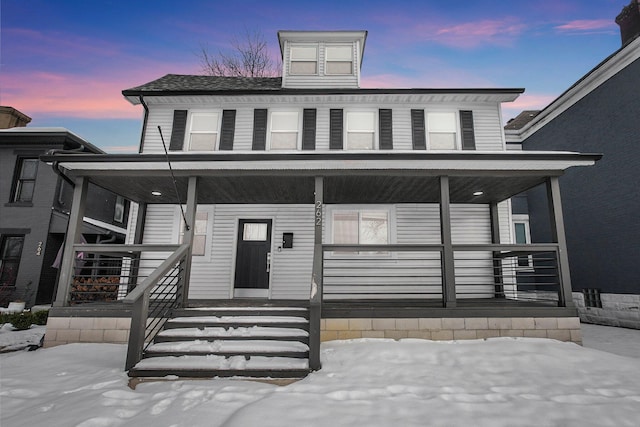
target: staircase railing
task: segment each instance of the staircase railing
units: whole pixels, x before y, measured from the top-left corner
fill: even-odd
[[[173,309],[179,307],[183,301],[182,296],[185,279],[183,273],[185,260],[189,249],[189,245],[182,245],[174,252],[141,283],[121,301],[132,306],[131,322],[125,370],[129,370],[141,359],[144,351],[167,321]]]

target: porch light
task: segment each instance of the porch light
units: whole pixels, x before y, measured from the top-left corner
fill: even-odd
[[[152,195],[157,197],[162,196],[162,193],[159,191],[155,191],[155,190],[151,192]]]
[[[484,194],[484,192],[482,191],[475,191],[473,194],[473,196],[480,196]]]

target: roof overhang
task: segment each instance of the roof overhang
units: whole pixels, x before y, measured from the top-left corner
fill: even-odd
[[[45,162],[57,161],[70,177],[87,176],[91,182],[137,202],[152,203],[175,203],[186,200],[188,177],[199,177],[198,203],[313,203],[314,177],[321,176],[325,178],[325,203],[430,203],[439,201],[439,176],[450,176],[451,198],[452,203],[485,203],[501,201],[542,183],[550,176],[560,176],[568,167],[593,165],[602,155],[559,152],[456,152],[422,153],[408,152],[378,153],[358,153],[249,153],[173,154],[169,156],[179,197],[176,193],[166,157],[162,155],[60,155],[42,157]],[[152,195],[152,191],[160,192],[161,196]],[[480,190],[482,195],[473,195]]]

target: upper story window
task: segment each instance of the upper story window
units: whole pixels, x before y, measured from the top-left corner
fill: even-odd
[[[300,116],[299,112],[295,111],[275,111],[271,113],[270,132],[270,150],[296,150],[298,147],[299,124]]]
[[[18,269],[24,244],[24,236],[11,236],[7,235],[2,237],[0,244],[0,285],[5,286],[15,286],[17,277]]]
[[[326,60],[325,69],[325,74],[330,75],[351,75],[353,72],[353,50],[351,46],[347,45],[342,45],[340,46],[327,46],[325,50],[325,56]]]
[[[357,112],[346,112],[346,149],[351,150],[371,150],[375,149],[376,133],[376,113],[372,111]]]
[[[31,202],[33,198],[39,160],[36,158],[18,158],[16,166],[16,172],[12,196],[12,202]]]
[[[290,56],[291,55],[289,73],[292,75],[316,75],[318,72],[318,46],[292,46]]]
[[[432,112],[427,114],[427,130],[428,148],[432,150],[455,150],[458,145],[457,141],[458,127],[456,117],[456,113],[452,112]]]
[[[218,140],[219,128],[219,112],[191,112],[187,130],[187,151],[212,151],[216,149]]]

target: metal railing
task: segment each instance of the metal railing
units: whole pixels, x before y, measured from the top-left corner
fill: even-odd
[[[322,245],[322,301],[357,300],[396,300],[400,299],[442,301],[443,305],[445,292],[443,257],[444,245]],[[504,299],[516,301],[563,304],[561,296],[561,278],[558,260],[558,246],[554,244],[514,245],[487,244],[483,245],[453,245],[454,258],[455,298],[480,305],[490,304],[492,299]]]
[[[189,251],[189,245],[184,244],[180,246],[172,253],[123,299],[123,303],[132,305],[131,323],[126,364],[124,369],[129,370],[140,360],[145,349],[153,340],[155,336],[162,328],[170,316],[173,309],[181,306],[183,301],[183,291],[185,279],[183,274],[185,261]]]

